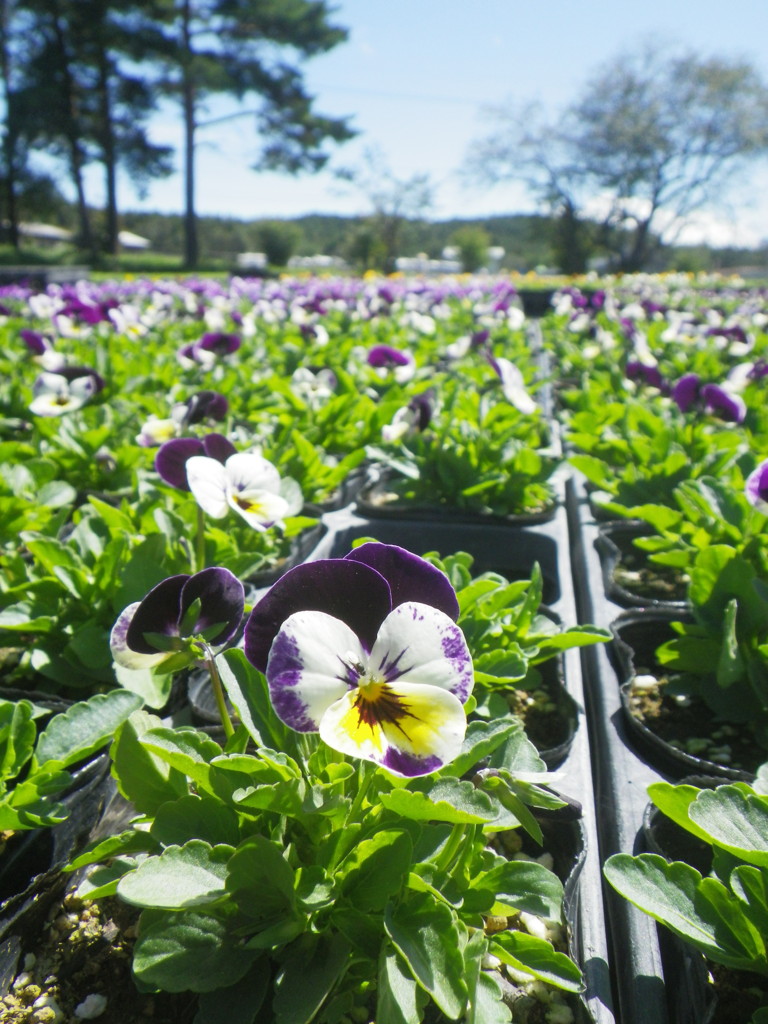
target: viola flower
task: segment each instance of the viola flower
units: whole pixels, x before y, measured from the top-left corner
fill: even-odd
[[[29,407],[32,414],[48,417],[58,416],[79,409],[104,387],[104,381],[94,370],[83,367],[63,366],[55,371],[46,371],[39,375],[33,384],[33,399]]]
[[[303,496],[298,484],[292,478],[281,478],[275,466],[261,455],[251,452],[235,452],[224,461],[207,455],[194,455],[186,461],[186,475],[188,486],[200,507],[210,516],[217,519],[224,518],[232,508],[253,528],[262,532],[272,526],[282,527],[284,518],[298,513],[303,505]]]
[[[626,365],[625,370],[625,374],[628,379],[632,381],[641,383],[658,389],[663,392],[667,392],[667,386],[656,364],[644,363],[638,360],[629,360]]]
[[[745,497],[751,505],[764,515],[768,515],[768,458],[756,467],[748,477],[745,486]]]
[[[209,370],[222,358],[238,350],[242,342],[238,335],[221,332],[208,332],[195,342],[186,344],[179,349],[177,355],[180,362],[185,366],[190,367],[197,365]]]
[[[202,390],[189,397],[185,402],[176,404],[173,409],[172,416],[179,419],[182,426],[191,425],[205,421],[221,421],[225,419],[229,410],[229,402],[225,396],[212,390]]]
[[[522,413],[528,415],[534,413],[538,408],[535,401],[525,388],[524,380],[521,370],[506,358],[496,358],[488,354],[488,361],[500,379],[503,393],[506,400]]]
[[[379,764],[393,773],[408,777],[429,774],[453,760],[460,750],[467,727],[463,706],[473,689],[473,665],[465,639],[456,622],[459,602],[446,576],[424,560],[394,545],[366,543],[342,558],[305,563],[286,573],[254,608],[246,623],[244,639],[245,656],[266,675],[271,699],[279,719],[297,732],[316,732],[332,749]]]
[[[168,578],[155,586],[142,601],[131,604],[122,611],[111,631],[110,647],[114,661],[121,667],[138,670],[156,667],[164,663],[174,670],[200,658],[202,641],[215,652],[232,639],[240,627],[244,609],[244,587],[228,569],[213,566],[193,575],[183,574]]]
[[[422,432],[427,428],[432,418],[434,403],[434,394],[431,389],[421,394],[413,397],[407,406],[398,409],[390,424],[382,426],[382,439],[386,442],[395,442],[416,432]]]
[[[316,406],[328,400],[334,393],[338,383],[336,375],[330,368],[319,368],[314,370],[307,367],[298,367],[291,376],[291,387],[296,394],[310,404]]]
[[[194,456],[205,456],[224,464],[230,456],[235,454],[236,450],[233,444],[224,436],[216,433],[211,433],[202,438],[178,438],[170,440],[161,445],[155,457],[154,468],[164,482],[179,490],[190,491],[186,470],[187,462]]]
[[[739,395],[735,394],[716,384],[711,383],[705,385],[701,390],[701,395],[706,411],[718,416],[722,420],[739,424],[745,420],[747,411],[745,402]]]
[[[367,358],[368,365],[375,369],[381,378],[392,374],[396,382],[403,383],[411,379],[415,372],[415,362],[412,355],[387,345],[382,344],[374,346],[368,351]]]
[[[140,432],[135,439],[137,444],[142,447],[157,447],[178,436],[180,432],[180,424],[173,418],[159,418],[155,416],[150,416],[143,425]]]
[[[695,373],[688,373],[679,379],[674,386],[671,393],[672,398],[678,406],[681,412],[686,413],[697,401],[699,397],[701,389],[701,384],[699,375]]]
[[[66,359],[60,354],[55,352],[52,342],[45,336],[39,332],[26,328],[20,330],[19,334],[33,360],[40,365],[47,371],[56,372],[66,365]]]

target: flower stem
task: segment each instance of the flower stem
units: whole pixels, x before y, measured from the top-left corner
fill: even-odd
[[[227,738],[231,737],[234,733],[234,728],[227,709],[225,697],[220,675],[215,661],[215,657],[206,644],[207,659],[206,664],[210,674],[213,692],[218,711],[221,718],[223,729]]]
[[[467,826],[463,824],[455,824],[452,828],[451,832],[445,845],[436,859],[435,864],[436,868],[442,872],[448,872],[453,861],[460,851],[462,843],[467,831]]]
[[[197,571],[202,571],[205,567],[205,522],[203,509],[198,505],[196,510],[197,514],[196,547],[196,567]]]

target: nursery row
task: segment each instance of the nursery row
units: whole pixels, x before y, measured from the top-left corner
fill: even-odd
[[[540,1021],[587,1024],[765,1023],[766,927],[768,688],[766,333],[765,295],[730,281],[637,277],[561,287],[535,310],[520,280],[137,281],[3,289],[0,390],[2,733],[2,972],[8,1020],[142,1019],[245,1022]]]

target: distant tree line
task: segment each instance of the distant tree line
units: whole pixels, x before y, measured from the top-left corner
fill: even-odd
[[[208,97],[225,94],[237,102],[257,100],[258,108],[248,111],[261,149],[253,169],[282,170],[292,174],[320,169],[329,157],[328,143],[342,142],[355,134],[345,119],[318,114],[304,83],[300,62],[344,42],[348,32],[331,22],[331,8],[322,0],[105,0],[0,0],[0,80],[4,109],[0,147],[0,216],[11,244],[18,248],[21,214],[39,214],[57,204],[57,183],[35,169],[34,154],[43,152],[53,159],[75,194],[74,215],[79,244],[87,253],[116,253],[119,217],[117,175],[120,168],[140,190],[153,180],[171,173],[173,150],[150,140],[149,123],[163,101],[176,103],[183,128],[184,211],[181,243],[186,267],[195,268],[200,254],[195,198],[195,148],[198,130],[206,125],[203,105]],[[90,164],[102,167],[106,205],[97,227],[85,184],[85,170]]]
[[[448,245],[461,250],[462,237],[469,236],[485,244],[480,249],[481,259],[464,269],[471,270],[487,265],[488,249],[492,246],[505,250],[500,262],[500,268],[524,273],[538,268],[563,269],[558,262],[560,221],[556,216],[527,214],[468,219],[422,220],[407,221],[402,225],[400,255],[412,256],[422,253],[431,259],[439,259]],[[383,265],[360,257],[357,243],[360,233],[369,227],[369,218],[363,217],[312,214],[283,221],[245,220],[234,218],[200,216],[199,221],[200,245],[206,258],[230,267],[237,252],[264,252],[265,230],[272,232],[282,224],[290,244],[285,256],[311,256],[322,254],[342,258],[353,271],[384,270]],[[752,265],[768,268],[768,245],[756,248],[667,245],[657,249],[653,270],[674,269],[696,271]],[[151,239],[153,252],[175,255],[180,254],[183,236],[183,221],[180,216],[155,213],[126,213],[124,221],[126,228]]]

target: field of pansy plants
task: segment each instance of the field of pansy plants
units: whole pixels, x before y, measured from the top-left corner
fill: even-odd
[[[504,1024],[695,1024],[766,1024],[768,1018],[768,666],[768,293],[733,279],[641,276],[556,283],[542,316],[526,315],[526,279],[476,276],[452,278],[142,279],[0,289],[0,684],[0,1004],[2,1020],[270,1024]],[[660,814],[673,838],[657,846]]]

